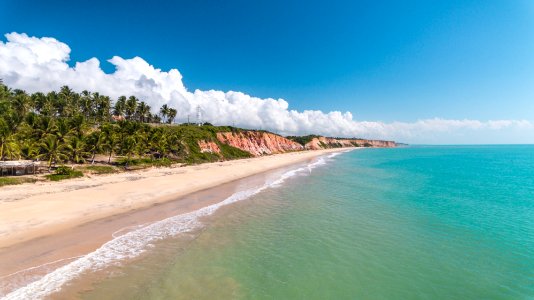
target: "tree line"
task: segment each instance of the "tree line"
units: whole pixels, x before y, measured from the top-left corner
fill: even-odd
[[[114,102],[110,97],[94,92],[84,91],[77,93],[67,86],[63,86],[58,92],[43,93],[39,92],[31,94],[19,89],[11,89],[0,81],[0,160],[14,160],[25,159],[46,161],[49,168],[58,163],[70,162],[75,163],[94,162],[96,154],[106,154],[109,163],[113,156],[122,156],[127,161],[137,156],[159,159],[179,156],[182,150],[179,133],[168,126],[152,126],[148,123],[173,123],[178,111],[165,104],[160,109],[158,114],[152,113],[149,105],[134,96],[121,96]]]

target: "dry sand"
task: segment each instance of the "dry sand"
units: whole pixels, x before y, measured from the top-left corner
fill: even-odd
[[[143,213],[141,209],[159,204],[163,205],[170,200],[175,200],[183,196],[267,171],[306,161],[327,153],[340,151],[340,149],[297,152],[247,159],[172,168],[153,168],[148,170],[69,180],[62,182],[49,182],[6,187],[0,189],[0,266],[0,278],[4,275],[41,263],[53,261],[55,249],[64,248],[56,254],[63,258],[72,255],[80,255],[111,238],[105,229],[106,235],[99,234],[101,228],[114,229],[107,225],[112,223],[118,228],[128,225],[132,218],[137,218],[137,214]],[[151,219],[163,218],[162,211],[173,213],[180,211],[188,211],[209,205],[210,201],[196,197],[183,202],[181,208],[163,209]]]

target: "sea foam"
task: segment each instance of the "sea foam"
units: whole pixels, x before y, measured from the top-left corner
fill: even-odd
[[[4,296],[2,300],[21,299],[41,299],[60,290],[63,285],[85,272],[98,271],[110,266],[116,266],[125,260],[135,258],[149,249],[154,242],[198,229],[203,225],[199,218],[213,214],[220,207],[246,199],[267,189],[279,186],[286,180],[296,175],[309,173],[313,169],[326,163],[330,159],[342,153],[338,152],[324,157],[319,157],[316,161],[305,166],[285,172],[276,179],[256,188],[239,191],[220,202],[195,211],[170,217],[138,228],[121,235],[114,233],[112,239],[96,250],[69,263],[45,275],[39,279]]]

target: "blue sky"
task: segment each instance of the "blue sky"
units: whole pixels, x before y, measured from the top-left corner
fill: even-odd
[[[105,61],[116,55],[125,58],[139,56],[162,71],[178,68],[188,89],[238,91],[262,98],[283,98],[289,102],[289,108],[301,111],[306,109],[351,111],[355,120],[412,122],[429,118],[489,120],[534,120],[534,2],[525,0],[509,1],[223,1],[116,1],[71,1],[3,1],[0,5],[0,33],[17,32],[39,37],[49,36],[69,45],[71,64],[96,57],[105,71],[111,73],[116,67]]]

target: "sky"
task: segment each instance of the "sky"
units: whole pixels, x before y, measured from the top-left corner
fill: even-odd
[[[56,90],[65,83],[79,91],[87,89],[104,93],[114,97],[133,94],[150,103],[155,110],[165,102],[178,108],[178,120],[185,120],[200,104],[205,121],[271,130],[285,135],[318,133],[333,136],[379,138],[419,144],[534,143],[534,2],[527,0],[497,1],[229,1],[45,1],[5,0],[0,4],[0,76],[10,87],[26,89],[30,92]]]

